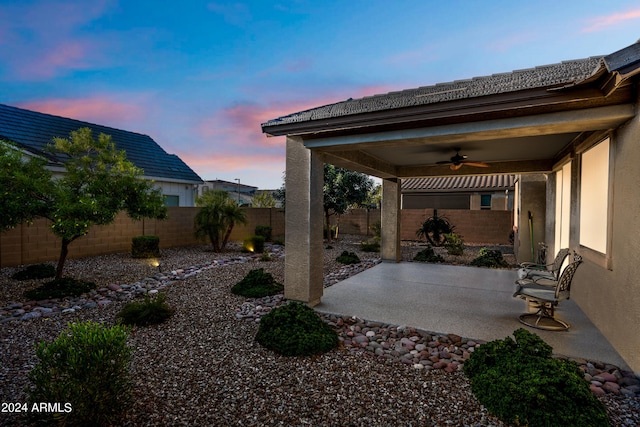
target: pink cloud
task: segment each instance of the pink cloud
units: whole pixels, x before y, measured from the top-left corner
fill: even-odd
[[[59,116],[65,117],[118,128],[127,128],[123,124],[139,120],[145,116],[145,111],[137,104],[121,102],[106,96],[96,96],[88,98],[66,99],[49,99],[32,101],[21,103],[18,106],[26,109]]]
[[[25,80],[36,79],[34,80],[46,79],[74,69],[86,69],[99,62],[106,43],[97,41],[94,37],[82,31],[93,21],[103,15],[113,2],[109,0],[92,2],[81,6],[73,2],[55,1],[37,2],[25,5],[0,5],[0,26],[2,30],[2,40],[0,40],[0,59],[8,65],[16,77]]]
[[[397,87],[388,85],[373,85],[359,88],[352,92],[340,95],[330,94],[307,100],[292,100],[272,101],[266,105],[250,104],[240,104],[218,111],[212,116],[203,119],[197,127],[198,133],[203,139],[224,145],[234,141],[234,149],[242,147],[265,148],[284,145],[282,139],[268,138],[261,132],[261,124],[273,119],[309,109],[341,101],[349,98],[359,98],[388,92],[397,89]]]
[[[596,17],[589,20],[590,25],[583,29],[582,32],[587,33],[600,31],[608,27],[621,24],[631,20],[640,19],[640,9],[636,9],[634,10],[629,10],[629,11]]]

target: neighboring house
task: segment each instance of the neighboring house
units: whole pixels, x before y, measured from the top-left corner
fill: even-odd
[[[227,192],[232,199],[237,201],[239,206],[251,205],[254,196],[258,188],[253,186],[242,184],[238,181],[232,182],[221,180],[208,180],[199,186],[198,194],[201,195],[208,191],[221,190]]]
[[[49,160],[49,168],[55,172],[62,172],[63,160],[55,158],[44,150],[45,146],[50,143],[54,137],[69,138],[70,132],[85,127],[91,128],[95,138],[101,133],[110,135],[117,149],[125,151],[128,160],[143,170],[144,178],[150,180],[163,192],[166,206],[193,206],[198,184],[202,183],[202,179],[177,156],[166,152],[149,136],[67,118],[27,110],[0,104],[0,138],[15,144],[28,155],[41,156]]]
[[[515,188],[515,175],[476,175],[474,176],[444,177],[412,178],[402,180],[402,209],[454,209],[477,210],[513,210],[513,192]]]
[[[390,93],[340,102],[295,113],[262,124],[262,131],[272,136],[286,136],[287,163],[286,170],[287,197],[297,202],[286,207],[287,263],[285,267],[285,297],[318,305],[323,294],[322,267],[316,260],[322,258],[322,163],[327,162],[380,177],[383,185],[381,258],[392,263],[401,261],[400,239],[401,181],[415,177],[508,174],[518,175],[514,199],[515,247],[519,262],[531,257],[529,230],[537,230],[533,242],[546,241],[551,259],[560,248],[569,247],[585,259],[574,278],[570,296],[636,373],[640,373],[640,279],[640,76],[640,42],[612,54]],[[444,147],[485,164],[489,167],[477,168],[463,166],[454,170],[440,163],[450,157],[438,155]]]

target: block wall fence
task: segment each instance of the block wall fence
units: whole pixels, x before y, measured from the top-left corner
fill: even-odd
[[[199,207],[170,207],[168,211],[169,219],[162,221],[146,219],[138,221],[131,220],[123,212],[117,216],[114,223],[106,226],[93,226],[87,235],[74,241],[69,247],[69,258],[76,258],[131,251],[131,242],[133,237],[145,234],[159,236],[161,248],[202,245],[209,243],[194,238],[194,219]],[[61,240],[54,236],[50,229],[48,220],[40,219],[30,224],[24,224],[0,234],[0,268],[58,260]],[[438,210],[438,214],[447,217],[456,227],[456,231],[469,243],[507,244],[512,226],[512,211],[488,211]],[[231,235],[230,240],[242,240],[253,234],[256,225],[271,225],[274,238],[283,237],[285,232],[284,211],[276,208],[246,208],[248,223],[245,225],[236,225]],[[370,227],[380,221],[380,210],[355,209],[338,218],[340,234],[354,234],[363,236],[374,235]],[[401,239],[406,240],[416,240],[415,231],[425,219],[433,214],[433,209],[412,209],[402,211],[402,226]],[[334,225],[337,218],[331,217],[331,221]]]

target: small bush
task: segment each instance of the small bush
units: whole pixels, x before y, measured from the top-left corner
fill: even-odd
[[[552,348],[536,335],[521,328],[513,332],[516,342],[509,337],[484,344],[471,354],[471,358],[464,363],[464,371],[471,383],[472,389],[479,401],[492,413],[507,423],[532,427],[543,426],[609,426],[609,421],[604,406],[591,392],[582,372],[574,362],[551,358]]]
[[[72,278],[60,278],[45,283],[39,287],[25,292],[25,298],[32,300],[41,300],[55,298],[62,298],[70,296],[78,296],[95,289],[96,285],[93,283],[79,280]]]
[[[255,231],[254,232],[256,236],[260,236],[264,237],[265,241],[269,242],[272,238],[272,226],[259,225],[255,227]]]
[[[380,238],[381,236],[381,221],[377,221],[369,227],[372,232],[373,232],[374,236],[375,237]]]
[[[258,253],[263,253],[264,249],[265,238],[263,236],[259,236],[255,235],[248,238],[244,240],[243,245],[243,251],[247,252]]]
[[[272,275],[261,268],[252,270],[239,282],[234,285],[231,289],[231,292],[235,294],[251,298],[260,298],[265,296],[277,294],[283,291],[283,285],[275,281]]]
[[[508,267],[508,263],[504,260],[502,252],[498,250],[494,250],[484,247],[480,249],[478,257],[471,261],[471,265],[475,266],[493,268],[503,268]]]
[[[323,230],[323,235],[324,239],[329,239],[329,229],[330,231],[331,240],[337,238],[337,230],[338,230],[336,226],[332,226],[328,229],[325,227]]]
[[[141,236],[137,236],[132,238],[132,258],[156,258],[160,257],[159,240],[159,236],[149,235],[145,235]]]
[[[301,303],[293,302],[285,306],[278,307],[262,317],[255,340],[263,346],[284,356],[312,355],[328,351],[338,346],[338,337],[335,331],[316,314],[314,310]]]
[[[261,256],[260,259],[260,261],[269,262],[273,260],[273,259],[268,251],[264,251]]]
[[[380,243],[376,240],[369,240],[371,241],[361,242],[361,250],[364,252],[379,252],[380,250]]]
[[[463,255],[465,246],[462,238],[463,237],[456,233],[448,233],[444,235],[444,246],[447,251],[449,255]]]
[[[158,294],[153,298],[146,294],[144,301],[130,302],[123,307],[118,314],[117,317],[122,323],[128,325],[147,326],[161,323],[173,315],[174,310],[166,304],[166,294]]]
[[[53,277],[55,276],[55,269],[52,265],[46,264],[35,264],[28,266],[24,269],[13,274],[11,277],[14,280],[23,281],[21,280],[41,279]]]
[[[361,262],[359,258],[355,253],[351,252],[349,252],[345,250],[335,260],[343,264],[356,264]]]
[[[445,261],[443,257],[435,253],[433,247],[427,246],[425,249],[417,253],[414,257],[414,261],[426,262],[435,263],[443,262]]]
[[[111,327],[106,327],[98,323],[87,322],[68,325],[52,343],[40,342],[36,347],[37,364],[28,375],[31,384],[28,390],[29,407],[36,403],[45,402],[59,402],[63,405],[67,403],[71,404],[71,412],[54,414],[34,412],[30,414],[39,424],[78,425],[115,425],[117,418],[131,402],[131,382],[129,368],[132,349],[126,345],[128,332],[126,327],[118,325]]]

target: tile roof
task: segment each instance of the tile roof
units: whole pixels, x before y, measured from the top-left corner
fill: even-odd
[[[22,148],[37,155],[44,155],[54,162],[60,159],[55,159],[43,152],[44,147],[51,142],[53,137],[59,137],[68,138],[71,131],[84,127],[90,127],[95,138],[101,133],[110,135],[117,148],[125,151],[128,159],[138,167],[142,169],[146,177],[161,178],[169,181],[173,180],[195,182],[203,182],[200,177],[176,155],[165,152],[153,139],[146,135],[117,129],[76,120],[27,110],[0,104],[0,138],[16,143]]]
[[[515,184],[515,175],[475,175],[473,176],[432,177],[426,178],[417,178],[403,179],[401,183],[402,191],[417,192],[415,191],[428,192],[451,192],[489,190],[500,191],[508,189],[513,189]]]
[[[326,119],[373,112],[425,105],[436,103],[539,88],[558,87],[575,83],[586,79],[595,73],[601,66],[603,57],[599,56],[576,60],[566,61],[561,63],[520,70],[488,76],[456,81],[377,95],[356,99],[350,99],[333,104],[318,107],[274,119],[262,124],[263,129],[272,126]]]

